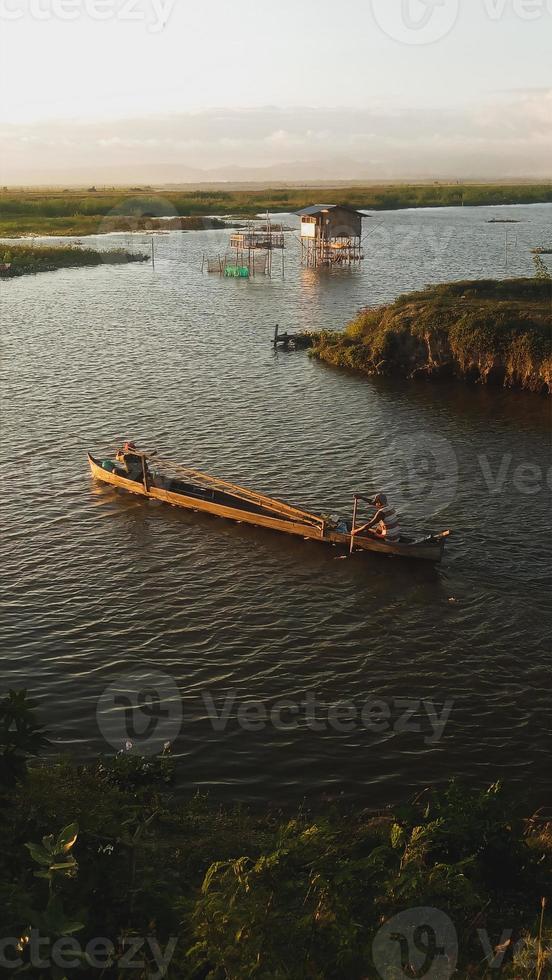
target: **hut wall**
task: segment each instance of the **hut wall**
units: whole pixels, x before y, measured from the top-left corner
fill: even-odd
[[[344,236],[357,237],[361,237],[362,233],[362,219],[360,215],[351,212],[344,209],[336,208],[322,216],[324,233],[326,237],[334,238]]]

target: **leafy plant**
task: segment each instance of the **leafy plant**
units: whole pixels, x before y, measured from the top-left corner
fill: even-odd
[[[535,268],[535,277],[540,280],[544,280],[548,282],[552,282],[552,276],[549,269],[548,269],[540,255],[536,254],[533,257],[533,261]]]
[[[346,836],[337,825],[320,822],[305,826],[292,820],[271,852],[214,863],[207,871],[194,915],[197,941],[190,954],[199,963],[210,963],[213,977],[242,978],[348,978],[365,978],[373,939],[380,925],[404,909],[431,906],[446,912],[464,937],[461,954],[467,964],[482,954],[472,922],[486,923],[491,934],[499,933],[509,922],[519,938],[531,922],[535,896],[546,889],[550,866],[540,868],[526,844],[522,824],[508,814],[501,787],[497,784],[484,791],[469,792],[453,782],[447,790],[396,811],[396,819],[363,826],[349,824]]]
[[[57,836],[51,834],[43,837],[41,844],[29,843],[25,845],[35,863],[39,865],[40,870],[34,872],[34,877],[47,880],[49,888],[47,904],[42,911],[33,910],[29,911],[29,925],[20,940],[20,951],[24,953],[28,942],[31,929],[37,930],[40,936],[48,940],[51,947],[58,939],[69,937],[85,928],[84,923],[75,919],[66,913],[61,896],[62,885],[65,881],[76,877],[78,866],[72,851],[78,837],[78,824],[72,823],[61,830]],[[57,952],[58,962],[50,967],[53,980],[61,980],[65,975],[62,950]],[[86,954],[72,951],[66,957],[69,962],[78,959],[86,962]]]
[[[470,790],[454,782],[380,814],[329,808],[315,817],[301,810],[291,818],[270,810],[255,814],[242,807],[227,809],[202,796],[174,797],[167,788],[169,757],[153,761],[127,754],[89,766],[76,765],[69,760],[28,768],[27,777],[12,784],[0,810],[0,904],[5,935],[20,936],[19,951],[32,978],[60,980],[71,974],[68,962],[41,973],[30,964],[30,929],[53,940],[78,934],[81,950],[96,936],[112,936],[114,953],[105,975],[120,980],[126,975],[114,965],[127,939],[146,936],[170,954],[170,980],[362,980],[377,976],[371,961],[372,944],[380,928],[403,910],[429,906],[443,911],[454,923],[460,944],[459,977],[490,978],[491,972],[476,929],[488,930],[489,948],[503,954],[500,977],[510,980],[546,980],[550,973],[552,874],[552,826],[541,813],[523,821],[500,785]],[[26,760],[24,734],[37,726],[28,701],[27,724],[19,733],[9,724],[9,739],[20,738],[21,757]],[[145,969],[155,973],[153,947],[144,951]],[[91,974],[85,953],[72,953],[86,976]],[[493,948],[506,929],[510,938]]]
[[[78,835],[78,826],[75,822],[62,829],[56,839],[53,834],[43,837],[41,844],[28,843],[25,845],[34,861],[41,866],[41,870],[34,873],[36,878],[44,878],[49,881],[50,892],[54,891],[54,882],[60,878],[74,876],[77,871],[77,863],[71,852]]]
[[[36,755],[50,743],[44,733],[44,728],[37,722],[34,713],[35,704],[27,697],[27,691],[9,690],[8,694],[0,701],[0,789],[13,786],[18,780],[24,777],[28,760]]]

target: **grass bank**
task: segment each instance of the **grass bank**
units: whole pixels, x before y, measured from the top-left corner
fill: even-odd
[[[552,283],[547,279],[528,279],[467,281],[429,287],[421,291],[400,296],[394,303],[377,308],[364,310],[340,333],[319,333],[312,352],[314,356],[330,364],[370,374],[395,374],[411,379],[434,379],[456,377],[467,381],[523,388],[540,393],[552,393]]]
[[[30,966],[27,976],[100,976],[85,958],[96,937],[108,937],[101,964],[110,978],[128,976],[119,963],[131,938],[149,937],[137,950],[146,963],[136,977],[155,976],[156,949],[169,958],[168,977],[192,980],[363,980],[380,977],[386,980],[429,975],[464,978],[497,976],[519,980],[545,980],[551,967],[552,825],[541,815],[524,814],[496,784],[485,790],[469,790],[454,784],[384,812],[326,807],[323,811],[286,814],[272,807],[256,813],[239,807],[223,808],[201,795],[180,799],[170,791],[175,768],[169,755],[149,761],[126,753],[85,768],[67,761],[48,765],[29,764],[28,755],[39,752],[44,738],[24,694],[11,694],[0,702],[0,820],[0,901],[4,937],[17,937],[5,955],[30,964],[37,934],[48,940],[42,947],[43,958],[61,937],[74,937],[71,957],[78,967],[45,974]],[[400,913],[413,914],[420,941],[412,945],[412,934]]]
[[[80,267],[148,261],[150,256],[131,253],[122,249],[103,251],[72,246],[44,246],[4,245],[0,244],[0,279],[51,271],[63,268]]]
[[[499,205],[543,203],[552,202],[552,182],[536,184],[476,184],[418,183],[286,188],[225,189],[216,186],[201,190],[170,190],[163,188],[132,188],[45,190],[0,190],[0,237],[11,237],[36,234],[83,235],[115,230],[128,230],[128,218],[132,218],[137,231],[140,226],[135,223],[165,216],[190,218],[213,215],[231,215],[250,216],[264,212],[293,212],[311,203],[323,200],[373,211],[418,207]],[[187,224],[183,227],[192,230],[203,225]]]

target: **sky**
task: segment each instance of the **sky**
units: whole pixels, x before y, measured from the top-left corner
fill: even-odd
[[[250,179],[362,179],[552,177],[552,0],[234,0],[0,0],[0,183],[5,184]]]

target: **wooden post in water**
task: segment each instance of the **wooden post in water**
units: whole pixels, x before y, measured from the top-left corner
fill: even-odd
[[[279,330],[279,324],[276,324],[274,334],[273,346],[277,349]]]
[[[351,530],[350,543],[350,554],[352,554],[354,546],[354,534],[356,526],[356,522],[358,506],[358,498],[355,494],[354,499]]]
[[[154,243],[154,239],[152,235],[151,240],[151,252],[152,268],[154,271],[155,267],[155,260]]]

